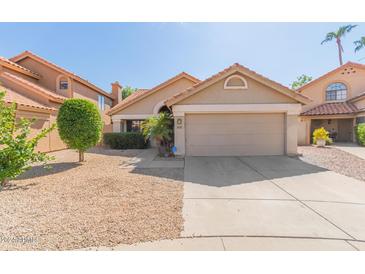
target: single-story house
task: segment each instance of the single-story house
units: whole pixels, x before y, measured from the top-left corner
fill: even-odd
[[[174,143],[177,149],[176,155],[201,156],[270,155],[297,154],[298,121],[302,106],[311,102],[309,98],[263,76],[237,63],[203,81],[183,72],[155,87],[147,90],[140,90],[120,102],[106,113],[112,117],[113,132],[139,131],[141,121],[152,115],[156,115],[163,110],[170,110],[174,118]]]
[[[310,98],[311,102],[303,106],[302,111],[299,117],[298,132],[298,143],[301,145],[307,145],[312,142],[311,138],[313,131],[317,128],[323,127],[330,132],[330,136],[336,142],[355,142],[356,138],[354,130],[357,123],[365,123],[365,65],[348,61],[347,63],[332,70],[298,89],[297,92]]]

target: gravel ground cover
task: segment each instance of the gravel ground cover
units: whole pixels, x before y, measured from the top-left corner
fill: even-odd
[[[115,150],[95,149],[90,153],[85,154],[86,163],[77,164],[78,156],[76,152],[68,150],[51,153],[57,158],[52,164],[53,168],[49,170],[36,166],[19,179],[12,181],[12,185],[0,193],[0,250],[64,250],[103,246],[113,246],[123,243],[130,244],[145,241],[164,239],[171,239],[179,237],[183,227],[182,209],[183,189],[183,169],[137,169],[131,170],[120,168],[121,163],[138,154],[138,150],[119,151]]]
[[[328,146],[329,147],[320,148],[313,146],[303,146],[298,148],[298,153],[303,154],[300,158],[304,161],[350,177],[365,181],[365,160],[347,152]]]

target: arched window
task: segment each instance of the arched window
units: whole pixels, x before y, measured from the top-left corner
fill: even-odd
[[[247,81],[242,76],[238,75],[233,75],[229,77],[225,80],[224,87],[224,89],[246,89],[248,88]]]
[[[68,92],[70,89],[70,84],[71,86],[70,80],[69,78],[63,75],[59,75],[56,80],[56,90],[62,94],[64,92]]]
[[[338,82],[336,83],[332,83],[329,85],[328,86],[326,90],[326,101],[330,101],[345,100],[347,97],[347,87],[345,84]]]

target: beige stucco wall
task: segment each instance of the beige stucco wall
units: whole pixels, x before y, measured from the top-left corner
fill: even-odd
[[[97,92],[77,81],[73,80],[72,81],[72,85],[73,97],[76,98],[84,99],[88,100],[92,102],[97,106],[98,106],[98,96],[102,94]],[[109,125],[111,124],[111,120],[110,116],[105,114],[111,107],[112,103],[111,99],[105,96],[104,95],[105,103],[105,110],[104,112],[100,111],[103,121],[105,125],[105,132],[109,132],[111,130]]]
[[[354,68],[351,71],[348,67],[347,71],[343,70],[338,72],[330,75],[314,84],[309,86],[301,91],[301,95],[302,94],[308,97],[314,101],[302,107],[304,112],[305,111],[315,106],[326,102],[325,99],[325,92],[329,84],[337,82],[341,82],[347,85],[348,89],[348,93],[347,95],[349,99],[362,93],[365,91],[365,69]],[[355,70],[355,73],[351,72]]]
[[[263,103],[298,103],[293,99],[284,95],[277,91],[267,86],[249,78],[245,77],[248,84],[248,89],[224,89],[224,83],[226,78],[212,85],[190,97],[187,98],[177,103],[177,105],[202,104],[222,104]]]
[[[190,87],[194,84],[192,81],[185,78],[181,78],[175,82],[165,87],[146,97],[142,100],[126,108],[115,114],[115,115],[122,114],[154,114],[153,110],[156,105],[166,100],[176,94]]]
[[[357,108],[361,109],[365,109],[365,98],[362,99],[355,102],[354,103]],[[365,80],[364,78],[364,82],[365,84]],[[364,91],[365,93],[365,89],[364,87]]]
[[[298,145],[308,145],[310,142],[309,136],[310,132],[310,119],[302,117],[300,117],[298,118],[297,129]]]
[[[21,60],[18,63],[22,66],[27,68],[34,72],[35,72],[41,75],[41,79],[40,77],[38,84],[52,91],[56,91],[56,82],[57,78],[61,73],[45,65],[30,58],[26,58]]]
[[[56,114],[54,113],[50,114],[46,113],[41,113],[29,111],[21,110],[17,110],[17,118],[37,119],[31,126],[31,130],[30,137],[31,138],[40,133],[42,129],[48,128],[54,123],[56,123]],[[57,129],[55,129],[45,137],[40,140],[36,148],[37,151],[46,152],[64,149],[66,148],[66,146],[59,137]]]
[[[298,115],[290,115],[286,114],[285,117],[285,129],[286,133],[285,140],[285,153],[288,155],[295,155],[297,154],[298,136],[297,137],[298,131]]]

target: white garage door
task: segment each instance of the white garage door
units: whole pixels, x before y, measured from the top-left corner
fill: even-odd
[[[186,131],[186,155],[195,156],[228,156],[251,155],[280,155],[284,154],[284,114],[271,113],[273,114],[188,114],[185,121]]]

